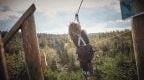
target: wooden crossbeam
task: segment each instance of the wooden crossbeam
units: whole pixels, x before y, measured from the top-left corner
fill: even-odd
[[[3,42],[4,46],[8,45],[7,44],[14,35],[14,34],[18,32],[18,30],[23,26],[21,26],[26,19],[33,14],[36,9],[34,4],[32,4],[20,18],[16,23],[5,36],[4,35]]]

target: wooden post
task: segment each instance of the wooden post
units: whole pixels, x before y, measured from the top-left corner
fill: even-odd
[[[133,17],[132,24],[132,29],[133,41],[135,56],[136,64],[137,68],[138,80],[144,80],[144,14],[140,15],[135,17]],[[136,2],[135,3],[137,11],[138,12],[144,11],[144,7],[143,3],[144,5],[144,0],[135,0]]]
[[[35,23],[34,20],[34,16],[32,15],[30,16],[29,17],[29,18],[25,20],[21,28],[23,41],[23,44],[25,55],[27,65],[27,69],[29,73],[30,79],[31,80],[44,80],[43,77],[43,75],[41,65],[40,59],[39,48],[37,40]]]
[[[133,37],[133,41],[135,56],[136,61],[138,76],[139,80],[144,80],[144,15],[139,15],[141,16],[135,17],[133,19],[132,31]]]
[[[9,80],[7,68],[6,61],[4,53],[3,42],[1,37],[1,33],[0,36],[0,80]]]

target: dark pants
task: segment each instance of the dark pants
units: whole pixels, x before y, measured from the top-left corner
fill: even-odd
[[[89,70],[90,74],[93,74],[93,68],[91,62],[86,63],[84,62],[80,62],[80,67],[84,70],[82,71],[88,72]]]
[[[84,71],[89,71],[92,75],[93,67],[92,69],[91,59],[92,61],[94,51],[93,50],[91,45],[86,45],[88,46],[85,46],[77,48],[77,50],[78,58],[80,62],[80,66],[83,70]]]

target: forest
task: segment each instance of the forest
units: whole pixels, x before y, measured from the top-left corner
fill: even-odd
[[[88,34],[89,40],[90,38],[90,43],[93,47],[95,51],[93,60],[92,61],[93,66],[94,70],[94,75],[96,78],[96,80],[138,80],[137,77],[135,61],[134,53],[133,48],[131,31],[127,29],[126,30],[120,31],[116,31],[101,33],[92,33]],[[37,36],[38,36],[38,40],[40,51],[41,63],[44,76],[44,80],[83,80],[84,76],[82,74],[82,70],[79,65],[79,63],[76,52],[76,48],[70,38],[68,34],[54,34],[38,33]],[[23,45],[21,35],[19,31],[8,44],[5,49],[5,52],[9,75],[11,80],[28,80],[28,74],[26,66],[25,58],[23,50]],[[4,36],[6,32],[3,32],[3,36]]]

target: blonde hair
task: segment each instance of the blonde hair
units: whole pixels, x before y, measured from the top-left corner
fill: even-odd
[[[81,29],[81,28],[80,24],[73,22],[71,22],[69,26],[69,34],[72,39],[75,38],[79,33],[80,35]]]

